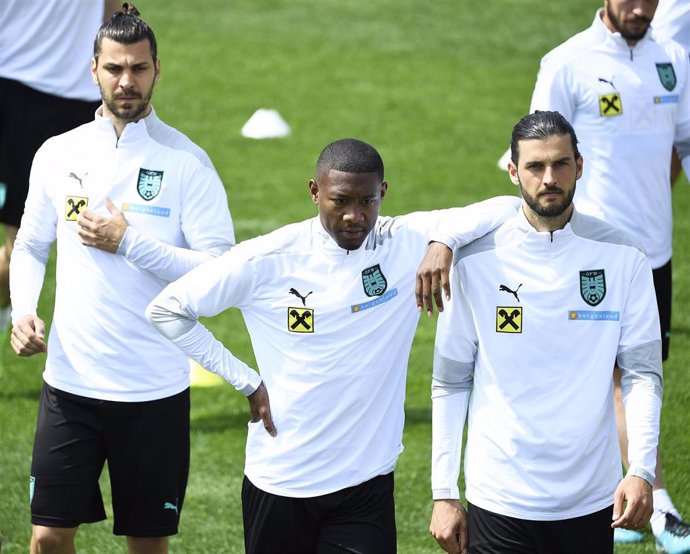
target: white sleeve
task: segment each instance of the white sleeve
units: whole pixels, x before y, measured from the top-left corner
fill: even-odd
[[[255,391],[261,381],[260,375],[239,360],[221,343],[212,334],[207,328],[197,321],[200,316],[211,317],[230,307],[239,307],[250,298],[253,287],[253,268],[234,249],[199,266],[165,288],[147,307],[146,316],[158,331],[172,341],[189,357],[193,358],[204,368],[221,376],[238,390],[248,395]]]
[[[177,247],[145,234],[129,225],[116,252],[136,265],[153,273],[166,281],[171,282],[185,274],[197,266],[221,254],[232,246],[232,242],[212,248],[206,251],[194,250],[187,248]]]
[[[435,231],[430,235],[430,241],[443,243],[454,251],[485,235],[515,215],[521,203],[521,198],[514,196],[499,196],[460,208],[438,211],[442,216]]]
[[[451,278],[454,289],[458,292],[446,306],[446,310],[439,314],[434,353],[432,391],[432,474],[431,478],[433,499],[460,499],[458,483],[462,458],[462,438],[473,379],[474,363],[477,347],[476,331],[472,319],[469,306],[459,278],[455,272]]]
[[[51,182],[46,173],[51,164],[45,148],[41,148],[36,154],[30,176],[30,184],[24,212],[16,239],[10,263],[10,289],[13,321],[27,314],[36,315],[37,308],[51,246],[56,239],[57,215],[44,186]]]
[[[542,59],[531,101],[529,113],[539,110],[559,111],[572,125],[576,106],[575,96],[577,83],[572,82],[569,75],[569,65],[559,60],[559,55],[552,58],[548,55]]]
[[[662,395],[662,377],[661,344],[659,332],[659,322],[651,268],[646,258],[640,255],[640,262],[633,277],[632,285],[622,318],[621,335],[617,357],[617,363],[622,372],[622,386],[628,437],[628,451],[629,467],[628,474],[641,477],[653,484],[655,473]]]
[[[179,247],[164,242],[129,226],[116,252],[136,265],[153,273],[170,283],[185,274],[198,265],[228,250],[235,242],[233,225],[227,202],[227,197],[221,181],[214,171],[196,162],[194,171],[190,172],[189,183],[181,197],[181,228],[189,248]]]
[[[686,75],[685,81],[685,85],[679,94],[678,107],[674,139],[674,145],[679,157],[682,161],[683,169],[690,180],[690,58],[685,54],[679,64],[683,63],[683,67],[679,67],[678,71],[684,71]]]

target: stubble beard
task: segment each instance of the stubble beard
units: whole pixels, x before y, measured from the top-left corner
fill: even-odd
[[[520,188],[523,199],[534,213],[540,217],[545,218],[553,218],[561,216],[572,204],[575,192],[575,186],[573,186],[569,194],[563,198],[562,202],[556,203],[550,203],[547,205],[541,205],[539,202],[538,197],[534,197],[529,194],[520,183]],[[560,189],[552,189],[555,190],[562,190]]]
[[[99,83],[99,88],[101,92],[102,99],[109,112],[115,117],[123,121],[136,121],[148,107],[152,98],[153,86],[149,89],[147,96],[138,101],[134,101],[132,106],[128,108],[119,108],[115,102],[119,99],[115,96],[107,96],[104,90]]]
[[[645,28],[640,32],[633,32],[629,31],[613,13],[607,8],[606,10],[607,16],[614,26],[624,39],[638,41],[642,39],[645,35],[649,27],[650,21],[642,19],[647,24]]]

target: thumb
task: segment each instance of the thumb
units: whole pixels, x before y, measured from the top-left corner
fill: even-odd
[[[40,319],[36,319],[34,325],[36,335],[43,339],[45,338],[45,323]]]
[[[267,405],[265,410],[262,411],[261,416],[266,432],[268,432],[270,436],[274,437],[278,434],[273,421],[271,413],[270,406]]]
[[[116,206],[110,199],[107,195],[104,199],[104,204],[111,214],[115,215],[119,213],[120,213],[120,211]]]
[[[614,497],[614,502],[612,515],[612,519],[614,522],[620,518],[623,514],[624,494],[620,490],[616,490]]]

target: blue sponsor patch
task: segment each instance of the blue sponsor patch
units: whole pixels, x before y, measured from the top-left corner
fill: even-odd
[[[599,311],[577,310],[570,310],[568,313],[568,319],[571,320],[605,321],[619,321],[620,317],[620,311]]]
[[[386,302],[398,295],[398,292],[396,288],[390,290],[383,295],[375,299],[365,303],[353,305],[351,307],[351,313],[356,313],[376,306]]]
[[[123,211],[163,217],[169,217],[171,209],[157,206],[144,205],[125,203],[122,207]]]
[[[653,98],[654,104],[678,103],[679,97],[679,95],[665,95],[663,96],[656,96]]]

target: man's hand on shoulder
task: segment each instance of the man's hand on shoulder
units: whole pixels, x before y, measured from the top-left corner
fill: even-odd
[[[107,196],[103,201],[111,215],[109,216],[102,216],[97,214],[90,209],[86,208],[80,213],[77,219],[78,229],[78,235],[82,243],[87,246],[112,253],[116,253],[128,227],[128,223],[122,211],[117,208]]]
[[[451,295],[449,279],[453,256],[451,249],[443,243],[437,242],[431,242],[427,248],[427,252],[417,271],[415,291],[416,301],[419,312],[426,310],[428,317],[433,316],[433,301],[435,301],[440,313],[444,308],[444,300],[450,300]]]

